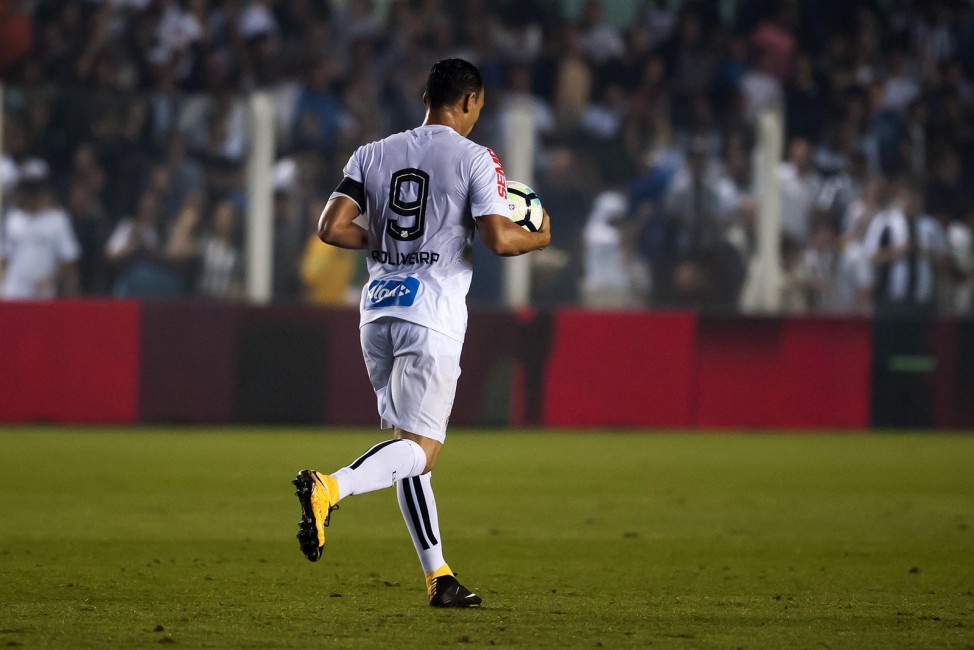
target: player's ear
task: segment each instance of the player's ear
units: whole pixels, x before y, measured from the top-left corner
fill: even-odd
[[[463,99],[462,105],[462,109],[464,113],[469,113],[473,111],[475,106],[477,102],[478,93],[474,92],[470,92],[465,95]]]
[[[423,93],[422,100],[425,107],[429,108],[430,104],[429,103],[429,97],[428,92],[424,91]]]

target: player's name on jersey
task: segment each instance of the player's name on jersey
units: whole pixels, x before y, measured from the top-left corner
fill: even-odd
[[[390,252],[378,250],[372,250],[371,255],[372,259],[382,264],[397,265],[412,265],[423,264],[432,265],[438,261],[440,254],[435,252],[419,251],[408,253]]]

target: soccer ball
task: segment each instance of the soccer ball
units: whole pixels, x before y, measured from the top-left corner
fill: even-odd
[[[512,221],[531,232],[539,232],[542,223],[543,211],[541,202],[537,194],[529,187],[522,183],[514,181],[507,181],[508,200]]]

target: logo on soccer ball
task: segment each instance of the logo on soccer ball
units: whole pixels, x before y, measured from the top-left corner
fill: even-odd
[[[393,306],[412,307],[420,286],[420,281],[412,276],[402,279],[375,280],[370,284],[367,292],[368,308],[379,308]]]

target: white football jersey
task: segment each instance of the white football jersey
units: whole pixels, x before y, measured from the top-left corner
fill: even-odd
[[[344,169],[345,178],[331,198],[344,195],[356,202],[367,220],[369,280],[361,294],[361,325],[388,316],[420,324],[462,342],[467,324],[466,296],[472,279],[471,246],[477,217],[494,214],[511,217],[503,168],[493,151],[470,141],[448,126],[428,125],[399,133],[356,149]]]

